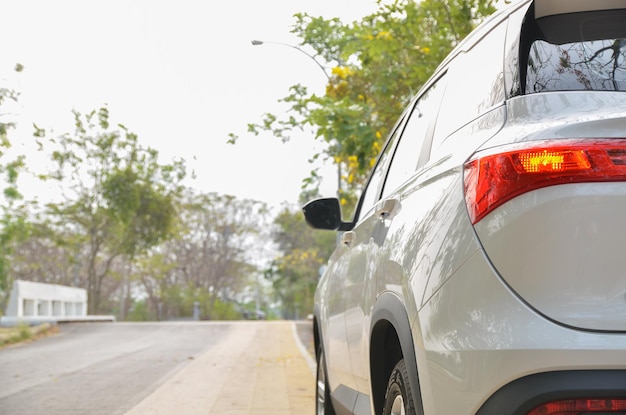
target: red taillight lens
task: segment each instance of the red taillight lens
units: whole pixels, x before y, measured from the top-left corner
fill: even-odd
[[[528,415],[570,415],[617,414],[626,414],[626,399],[576,399],[572,400],[566,400],[547,403],[539,406],[528,413]]]
[[[540,188],[559,184],[610,181],[626,181],[626,139],[588,139],[584,140],[559,140],[523,143],[512,147],[497,149],[491,149],[487,152],[479,152],[465,164],[464,181],[466,202],[472,223],[476,223],[497,207],[519,195]]]

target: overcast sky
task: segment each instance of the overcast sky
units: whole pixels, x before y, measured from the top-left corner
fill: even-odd
[[[296,12],[340,18],[348,23],[375,11],[375,0],[245,0],[241,1],[159,0],[58,1],[4,0],[0,3],[0,82],[8,83],[21,93],[18,110],[20,127],[14,136],[30,137],[33,122],[60,134],[72,131],[72,108],[84,113],[107,104],[113,121],[122,123],[138,135],[141,144],[158,149],[164,163],[175,157],[183,157],[198,176],[190,185],[207,192],[211,191],[264,201],[273,206],[297,202],[301,181],[313,167],[306,162],[313,153],[314,142],[309,134],[300,135],[285,145],[269,135],[255,137],[246,133],[246,124],[260,121],[263,113],[282,111],[276,100],[287,95],[289,86],[300,83],[322,94],[326,79],[318,66],[298,51],[279,45],[251,46],[252,39],[290,43],[299,42],[290,32]],[[337,187],[333,168],[325,168],[329,177],[322,189],[331,195]],[[234,146],[226,145],[229,133],[239,134],[241,140]],[[13,74],[13,66],[18,62],[26,67],[21,74]]]

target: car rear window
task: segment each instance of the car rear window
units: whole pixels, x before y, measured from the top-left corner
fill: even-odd
[[[612,10],[608,11],[568,14],[539,19],[532,24],[527,24],[526,47],[521,49],[526,54],[525,93],[529,94],[550,91],[592,90],[597,91],[626,91],[626,10]]]

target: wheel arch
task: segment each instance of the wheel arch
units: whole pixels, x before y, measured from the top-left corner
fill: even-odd
[[[372,391],[372,397],[375,413],[381,413],[384,405],[387,383],[393,369],[400,359],[404,359],[408,371],[413,400],[419,413],[423,413],[422,403],[414,345],[410,323],[405,307],[399,298],[395,294],[384,293],[377,300],[372,312],[372,316],[370,332],[370,379]]]

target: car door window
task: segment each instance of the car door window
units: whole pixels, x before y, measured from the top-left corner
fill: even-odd
[[[501,23],[486,34],[484,38],[465,53],[458,55],[451,63],[448,71],[446,91],[441,104],[441,109],[435,129],[432,148],[436,149],[454,132],[494,107],[502,104],[506,96],[504,86],[504,53],[507,23]]]
[[[396,125],[395,130],[389,138],[371,174],[365,189],[362,195],[358,210],[355,219],[362,214],[361,213],[365,214],[379,201],[380,189],[385,178],[385,172],[386,172],[392,150],[395,147],[405,123],[406,117],[404,114]]]
[[[414,174],[420,162],[420,153],[429,151],[429,145],[425,150],[423,145],[431,143],[429,138],[432,134],[432,127],[438,111],[441,100],[443,87],[443,78],[441,78],[420,95],[413,107],[394,152],[394,156],[389,169],[382,194],[383,198],[387,196],[407,180],[410,176]]]

